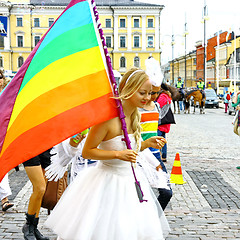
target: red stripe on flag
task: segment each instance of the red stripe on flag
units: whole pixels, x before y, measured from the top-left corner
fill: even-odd
[[[82,131],[89,127],[118,116],[115,100],[111,98],[112,93],[106,95],[76,107],[61,114],[33,128],[26,132],[21,135],[10,144],[3,154],[0,159],[0,180],[4,177],[6,173],[19,164],[43,152],[59,143],[78,132]]]

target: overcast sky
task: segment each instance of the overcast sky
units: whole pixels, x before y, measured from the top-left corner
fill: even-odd
[[[165,6],[161,14],[161,30],[162,64],[163,64],[172,59],[171,35],[175,34],[174,56],[175,58],[181,55],[184,55],[185,50],[183,34],[184,30],[185,18],[186,18],[188,34],[187,37],[187,52],[194,50],[196,41],[204,39],[204,24],[200,22],[202,21],[204,2],[207,4],[209,20],[206,21],[206,37],[209,38],[213,36],[218,30],[227,31],[236,29],[237,34],[239,34],[240,20],[240,0],[180,0],[135,0],[137,1],[160,4]]]

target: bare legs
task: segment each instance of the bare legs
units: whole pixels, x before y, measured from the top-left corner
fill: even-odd
[[[37,216],[38,218],[43,196],[45,192],[46,186],[45,180],[44,177],[44,171],[41,167],[40,165],[38,166],[25,167],[25,170],[32,184],[33,188],[33,192],[29,200],[28,210],[28,214],[32,215],[36,214],[36,218]]]

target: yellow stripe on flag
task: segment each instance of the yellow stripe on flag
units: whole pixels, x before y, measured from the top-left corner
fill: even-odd
[[[8,128],[9,129],[14,121],[22,110],[31,102],[43,94],[49,91],[62,85],[70,82],[80,78],[86,75],[89,75],[100,71],[105,69],[99,47],[95,47],[90,49],[76,53],[56,61],[49,65],[31,79],[22,90],[17,97],[13,110],[11,118],[9,123]],[[91,57],[94,56],[94,59]],[[96,62],[98,63],[96,66]]]

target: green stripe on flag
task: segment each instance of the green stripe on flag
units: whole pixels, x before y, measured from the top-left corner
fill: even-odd
[[[60,59],[75,53],[98,46],[98,42],[93,24],[91,23],[78,28],[73,29],[59,36],[52,41],[33,58],[26,73],[19,91],[20,92],[28,82],[30,80],[38,73],[43,69],[52,63]],[[85,35],[87,37],[82,37]]]

